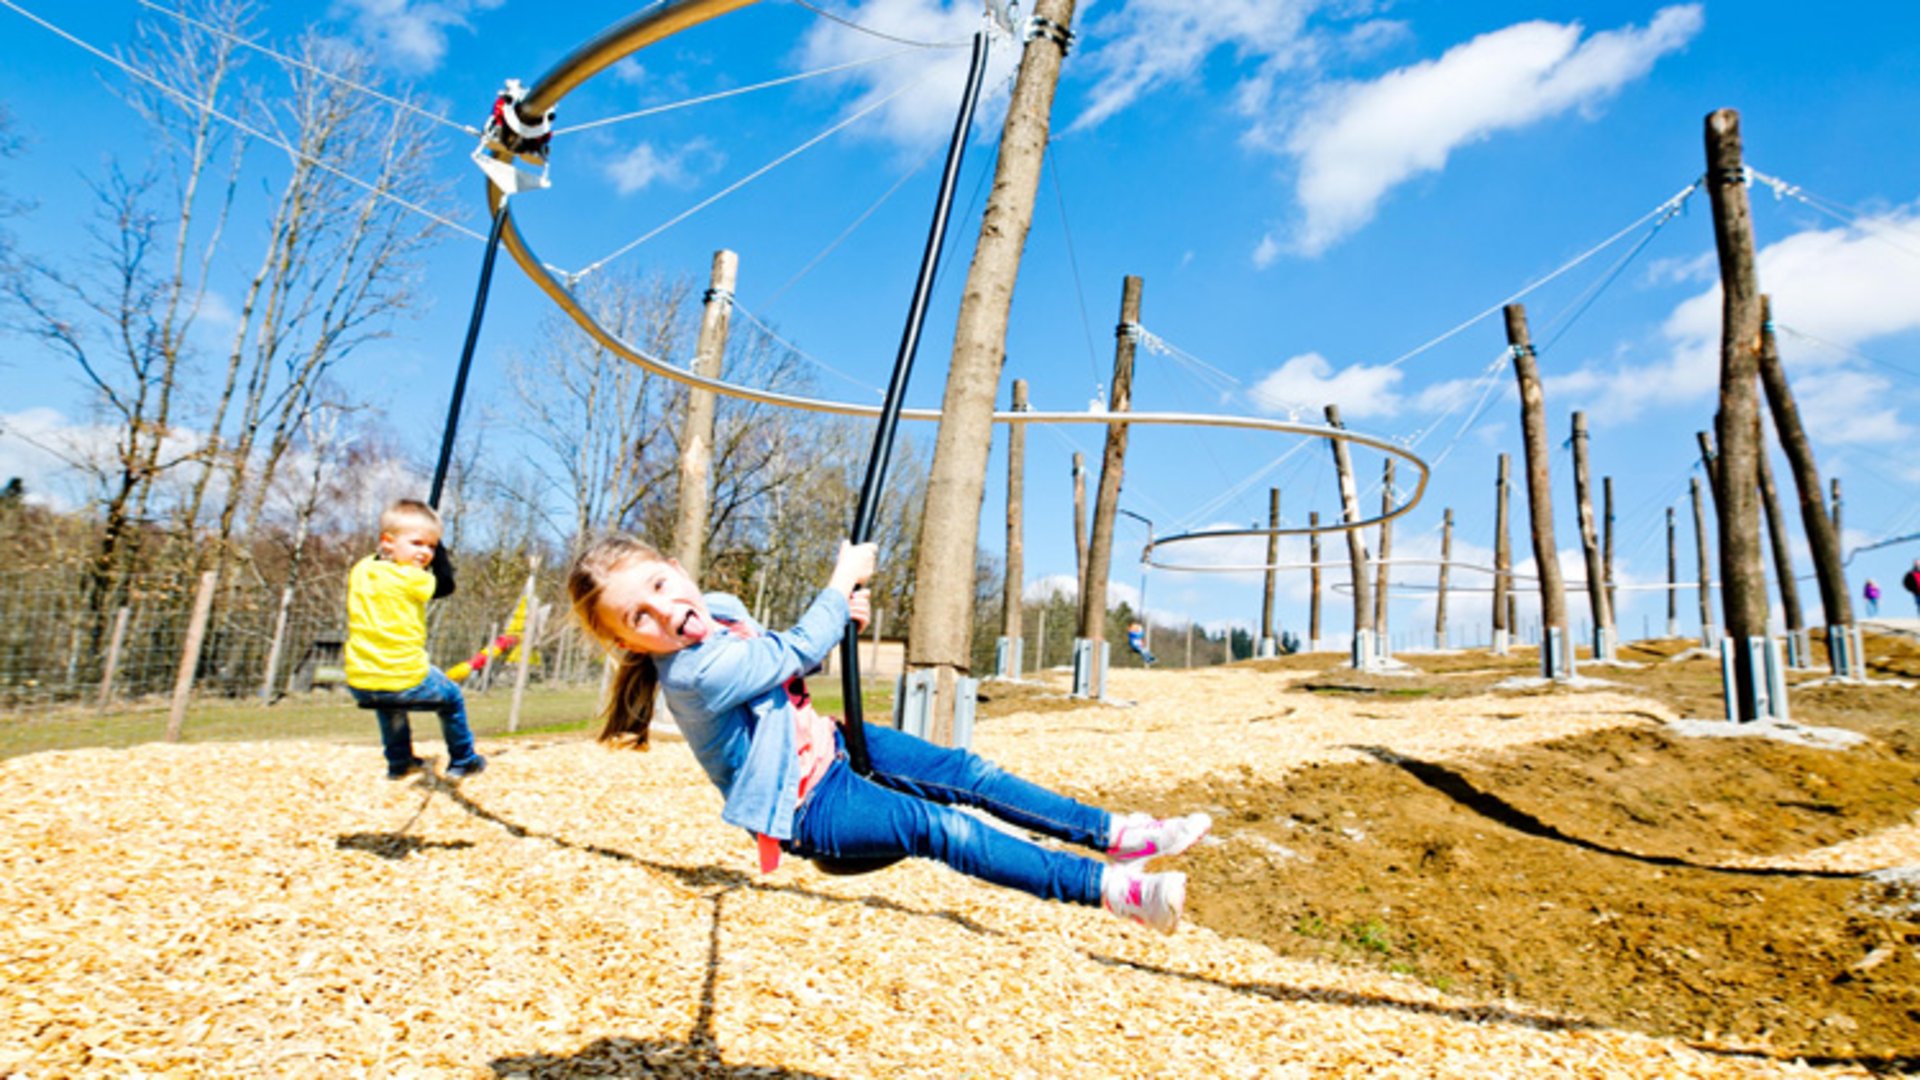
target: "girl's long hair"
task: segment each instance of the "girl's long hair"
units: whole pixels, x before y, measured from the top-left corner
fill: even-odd
[[[653,547],[627,534],[611,534],[593,541],[575,558],[567,583],[574,614],[583,629],[603,646],[617,665],[597,741],[611,746],[645,751],[650,748],[649,733],[658,685],[658,673],[651,655],[621,648],[611,629],[600,620],[598,599],[609,575],[631,561],[664,561],[664,557]]]

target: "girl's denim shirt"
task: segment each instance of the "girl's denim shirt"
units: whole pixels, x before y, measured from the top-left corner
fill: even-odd
[[[724,796],[723,821],[780,840],[792,839],[800,770],[793,718],[784,685],[789,679],[815,670],[840,640],[850,617],[847,598],[835,589],[822,589],[793,628],[783,632],[762,632],[739,599],[723,592],[706,594],[705,600],[715,619],[725,621],[699,643],[655,658],[661,688],[671,714],[698,761]],[[751,637],[732,632],[725,622],[750,627]]]

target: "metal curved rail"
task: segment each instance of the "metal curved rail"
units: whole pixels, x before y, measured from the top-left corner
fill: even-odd
[[[882,407],[788,394],[712,379],[657,358],[610,332],[581,305],[567,282],[539,259],[519,229],[510,205],[502,209],[504,195],[491,184],[487,185],[489,213],[503,216],[502,242],[532,282],[598,343],[621,357],[663,377],[734,398],[788,408],[850,416],[879,418]],[[751,4],[757,0],[676,0],[624,19],[566,56],[529,88],[522,110],[540,116],[594,75],[636,51],[679,32]],[[1318,532],[1333,533],[1373,527],[1405,515],[1420,501],[1430,477],[1429,465],[1411,451],[1390,441],[1344,429],[1263,418],[1189,413],[1108,413],[1015,411],[995,411],[994,423],[1110,424],[1233,427],[1348,441],[1396,456],[1418,471],[1418,480],[1410,497],[1390,511],[1354,522],[1321,526]],[[938,420],[942,414],[936,409],[901,409],[901,419]],[[1280,536],[1317,530],[1280,530]],[[1271,535],[1269,530],[1254,530],[1246,535]]]

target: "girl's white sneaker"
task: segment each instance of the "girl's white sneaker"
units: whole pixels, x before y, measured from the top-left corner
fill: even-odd
[[[1129,868],[1110,866],[1104,870],[1102,886],[1104,905],[1113,914],[1167,934],[1174,933],[1183,912],[1187,875],[1179,872],[1143,874]]]

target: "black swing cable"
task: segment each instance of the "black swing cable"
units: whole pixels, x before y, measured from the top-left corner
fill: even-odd
[[[988,32],[983,29],[973,35],[970,68],[948,151],[937,200],[908,316],[878,423],[850,535],[851,544],[868,543],[878,514],[885,474],[942,247],[966,143],[982,82],[988,47]],[[872,773],[864,733],[858,657],[859,630],[849,621],[841,643],[844,735],[850,765],[862,776]]]

